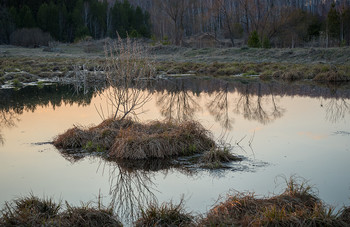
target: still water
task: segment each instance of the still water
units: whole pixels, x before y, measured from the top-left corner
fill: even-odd
[[[307,179],[317,190],[319,197],[327,203],[338,208],[350,204],[350,123],[350,87],[320,86],[303,83],[288,84],[275,82],[243,81],[228,81],[217,79],[170,79],[152,83],[145,93],[151,93],[151,100],[143,106],[142,113],[138,117],[140,121],[171,119],[185,120],[192,119],[199,121],[208,129],[212,131],[215,139],[223,138],[233,146],[233,152],[244,157],[244,161],[232,164],[230,170],[212,171],[195,169],[190,170],[175,168],[152,171],[140,170],[134,171],[112,162],[107,162],[98,157],[88,157],[80,159],[64,156],[49,143],[58,134],[75,125],[87,126],[101,123],[101,118],[95,109],[104,108],[107,115],[106,102],[103,89],[78,89],[72,86],[63,86],[27,87],[17,91],[7,89],[0,90],[0,204],[20,196],[25,196],[31,193],[40,197],[51,197],[78,205],[82,202],[95,201],[99,194],[106,205],[113,201],[120,217],[127,223],[132,213],[149,202],[179,201],[184,196],[187,211],[193,211],[197,214],[207,212],[220,196],[224,196],[231,191],[253,191],[260,196],[266,196],[282,192],[284,184],[283,176],[288,177],[296,175]]]

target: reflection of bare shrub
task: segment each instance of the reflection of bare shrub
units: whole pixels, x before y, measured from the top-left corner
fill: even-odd
[[[52,39],[49,33],[44,33],[41,29],[37,28],[22,28],[24,29],[17,30],[11,34],[10,39],[10,43],[13,45],[28,47],[32,47],[47,46],[49,45],[49,43]]]

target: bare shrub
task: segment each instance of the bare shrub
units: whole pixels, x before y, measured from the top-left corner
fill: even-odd
[[[108,83],[111,87],[107,93],[107,97],[111,106],[114,108],[113,118],[116,119],[118,118],[122,120],[128,115],[136,115],[136,111],[142,107],[150,98],[150,94],[143,92],[147,85],[147,80],[154,78],[155,74],[155,69],[154,64],[150,59],[150,57],[147,53],[146,47],[144,46],[136,40],[133,41],[129,38],[122,40],[119,36],[118,41],[106,43],[105,48],[106,63],[105,70]]]
[[[23,28],[18,30],[17,30],[10,35],[10,44],[13,45],[27,47],[31,47],[48,46],[50,41],[52,41],[52,38],[49,33],[44,33],[41,29],[37,28]]]

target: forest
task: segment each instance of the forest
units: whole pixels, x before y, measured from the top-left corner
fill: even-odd
[[[117,30],[121,37],[145,37],[168,42],[178,45],[188,45],[188,40],[198,40],[204,36],[208,37],[218,46],[240,46],[247,45],[251,47],[292,47],[316,46],[325,47],[350,45],[350,0],[344,0],[128,0],[37,0],[2,0],[0,12],[0,24],[2,28],[0,32],[0,43],[11,43],[11,36],[14,32],[24,28],[39,28],[44,32],[49,33],[53,39],[64,42],[74,42],[88,36],[97,39],[108,37],[115,38]]]
[[[121,37],[126,37],[127,34],[132,37],[150,37],[150,15],[139,7],[134,7],[126,0],[122,2],[116,2],[112,4],[106,1],[88,0],[30,0],[26,1],[22,0],[5,0],[1,7],[0,14],[0,22],[2,29],[0,33],[0,43],[11,43],[11,34],[18,29],[27,28],[39,28],[44,32],[49,33],[53,39],[64,42],[73,42],[90,35],[93,39],[99,39],[109,37],[113,38],[117,36],[116,30]]]

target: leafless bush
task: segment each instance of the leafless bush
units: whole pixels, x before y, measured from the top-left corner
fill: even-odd
[[[105,69],[108,83],[111,88],[107,93],[107,97],[111,106],[115,109],[113,112],[113,118],[116,119],[118,118],[123,119],[128,115],[136,115],[136,111],[142,107],[150,98],[150,94],[142,92],[147,85],[147,80],[154,78],[155,74],[155,68],[153,63],[147,53],[146,48],[135,40],[134,42],[129,38],[123,40],[119,37],[118,41],[107,43],[105,47],[106,64]]]
[[[49,33],[44,33],[41,29],[37,28],[25,28],[17,30],[11,34],[10,39],[10,44],[18,46],[31,47],[48,46],[50,41],[52,41],[52,38]]]

